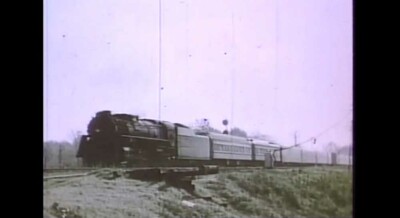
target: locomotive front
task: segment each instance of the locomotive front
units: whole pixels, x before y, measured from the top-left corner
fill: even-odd
[[[88,134],[82,137],[77,155],[77,157],[81,157],[85,166],[108,165],[118,165],[122,163],[127,163],[131,164],[153,160],[158,160],[167,159],[175,153],[173,144],[169,139],[171,131],[166,125],[154,120],[141,119],[137,116],[126,114],[113,114],[109,111],[102,111],[97,113],[95,117],[90,121],[87,129]]]

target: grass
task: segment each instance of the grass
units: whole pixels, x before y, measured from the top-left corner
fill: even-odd
[[[210,188],[215,190],[217,194],[226,200],[232,208],[245,215],[254,215],[264,217],[351,217],[352,213],[352,177],[348,172],[337,170],[326,170],[318,168],[311,168],[304,170],[272,170],[259,172],[245,173],[235,173],[223,174],[219,176],[219,184],[214,184]]]
[[[81,178],[73,178],[65,180],[51,180],[44,182],[44,213],[59,217],[59,212],[51,208],[56,203],[61,207],[70,208],[70,217],[205,217],[352,217],[352,177],[347,171],[335,168],[310,168],[302,170],[264,170],[238,173],[232,172],[221,173],[217,175],[203,176],[192,182],[196,185],[197,194],[205,196],[212,196],[214,201],[208,201],[194,197],[184,190],[168,186],[163,182],[148,182],[133,180],[116,176],[108,171]],[[182,200],[187,200],[194,203],[195,207],[188,207],[182,204]],[[217,203],[226,203],[226,208]]]

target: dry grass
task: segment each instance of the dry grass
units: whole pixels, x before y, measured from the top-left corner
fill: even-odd
[[[61,217],[60,213],[53,209],[55,203],[70,210],[68,217],[351,217],[352,204],[351,195],[351,175],[340,169],[332,169],[326,170],[319,168],[300,171],[296,170],[267,170],[236,173],[232,172],[209,176],[204,176],[194,181],[197,193],[204,196],[213,196],[214,202],[198,199],[194,199],[192,195],[184,190],[168,186],[163,182],[147,182],[118,177],[106,171],[102,173],[81,178],[73,178],[65,180],[52,180],[44,182],[44,213],[48,213],[47,217]],[[181,200],[188,200],[196,204],[193,208],[183,205]],[[217,203],[227,203],[227,207],[221,206]]]
[[[246,173],[233,173],[221,175],[219,179],[219,184],[214,185],[216,193],[226,199],[233,208],[247,216],[272,217],[351,217],[352,213],[352,179],[349,173],[340,169],[328,170],[310,168],[305,170],[273,170],[260,172]]]

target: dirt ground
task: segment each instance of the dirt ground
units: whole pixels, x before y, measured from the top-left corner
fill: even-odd
[[[324,168],[312,168],[308,169],[268,170],[261,170],[249,172],[230,172],[220,173],[216,175],[202,176],[192,182],[196,187],[196,193],[190,193],[185,190],[169,186],[164,182],[147,182],[121,177],[113,178],[109,171],[84,177],[64,179],[59,179],[44,181],[44,217],[108,217],[237,217],[351,217],[352,205],[352,196],[351,189],[352,181],[351,174],[345,170],[334,168],[330,169]],[[213,200],[198,198],[198,196],[210,197]]]

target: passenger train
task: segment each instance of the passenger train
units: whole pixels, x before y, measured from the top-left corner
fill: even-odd
[[[288,149],[280,145],[267,141],[241,137],[225,134],[215,133],[196,130],[182,124],[148,119],[141,119],[137,116],[126,114],[113,114],[109,111],[100,111],[91,120],[88,125],[87,135],[82,136],[77,154],[77,158],[82,158],[84,166],[197,166],[201,164],[213,164],[223,166],[259,166],[264,164],[266,153],[271,153],[276,164],[345,164],[349,163],[348,159],[338,158],[336,154],[320,154],[303,150],[298,148]]]

